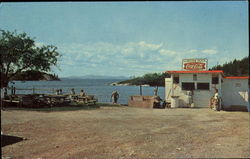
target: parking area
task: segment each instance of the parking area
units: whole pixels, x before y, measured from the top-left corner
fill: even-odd
[[[249,146],[250,148],[249,129],[249,112],[228,112],[224,111],[216,112],[206,108],[198,109],[179,108],[175,109],[149,109],[130,107],[125,106],[115,107],[106,106],[95,109],[87,110],[47,112],[16,110],[7,110],[1,111],[1,127],[4,134],[16,136],[25,138],[26,140],[2,147],[2,157],[25,158],[126,158],[191,158],[218,158],[220,157],[227,158],[250,157]]]

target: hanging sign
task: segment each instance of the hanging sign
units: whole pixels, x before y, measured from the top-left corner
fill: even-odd
[[[207,66],[208,60],[204,58],[205,59],[183,59],[182,62],[182,68],[183,70],[187,70],[192,71],[197,70],[201,71],[199,70],[207,70]]]

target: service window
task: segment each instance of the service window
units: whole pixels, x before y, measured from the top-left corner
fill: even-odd
[[[193,80],[196,81],[197,81],[197,74],[193,74]]]
[[[179,77],[173,77],[173,83],[178,84],[179,82]]]
[[[218,84],[219,82],[219,78],[217,77],[212,77],[212,84]]]
[[[195,88],[195,87],[194,83],[190,82],[183,82],[182,85],[182,90],[194,90]]]
[[[236,88],[237,87],[241,87],[241,83],[235,83]]]
[[[197,89],[200,90],[209,90],[209,83],[197,83]]]

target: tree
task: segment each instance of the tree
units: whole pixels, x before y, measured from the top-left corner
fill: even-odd
[[[44,45],[40,47],[36,47],[34,39],[30,38],[26,33],[17,34],[16,32],[11,32],[3,30],[0,30],[1,34],[0,35],[0,50],[1,62],[0,66],[1,78],[1,88],[9,86],[7,85],[12,79],[23,71],[31,70],[38,71],[43,71],[47,72],[51,70],[51,66],[56,66],[58,57],[61,55],[57,51],[57,47],[50,45]]]
[[[234,59],[233,61],[227,62],[222,65],[218,65],[213,67],[210,69],[208,70],[223,70],[224,74],[227,76],[249,76],[249,56],[245,57],[243,59],[239,60]]]

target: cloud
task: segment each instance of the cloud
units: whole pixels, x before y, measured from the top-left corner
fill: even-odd
[[[60,68],[63,70],[78,70],[79,75],[100,73],[104,74],[121,75],[142,75],[147,72],[162,72],[168,70],[177,69],[181,69],[181,62],[183,58],[190,58],[190,54],[187,53],[193,53],[191,58],[205,58],[210,55],[217,53],[217,50],[207,49],[200,50],[198,49],[184,50],[180,51],[169,48],[163,43],[151,43],[144,41],[134,42],[120,43],[120,44],[104,42],[88,43],[84,43],[62,44],[58,45],[58,51],[63,55],[60,63],[63,67]],[[68,72],[69,75],[72,72]],[[204,54],[197,54],[202,53]]]
[[[142,41],[138,43],[138,45],[144,48],[154,50],[161,48],[163,44],[162,43],[160,44],[153,44],[147,43],[144,41]]]
[[[202,53],[209,54],[216,54],[217,52],[217,50],[211,49],[205,49],[201,51]]]
[[[186,51],[189,53],[197,53],[199,51],[195,49],[191,49],[191,50]]]
[[[159,53],[162,55],[172,55],[176,54],[176,51],[170,50],[161,49],[160,51],[159,49]]]
[[[150,71],[155,72],[162,69],[159,65],[166,62],[166,58],[165,58],[158,52],[164,47],[162,43],[151,43],[143,41],[137,42],[130,42],[119,44],[103,42],[91,43],[86,43],[82,44],[78,43],[66,44],[60,44],[58,47],[58,51],[63,55],[60,64],[64,67],[68,68],[63,70],[72,70],[78,69],[80,74],[91,74],[90,70],[98,69],[98,72],[108,73],[120,70],[125,73],[129,75],[134,74],[133,71],[136,71],[138,73],[143,74],[143,71]],[[121,71],[116,73],[118,74],[122,72]],[[173,53],[173,51],[167,53]]]

